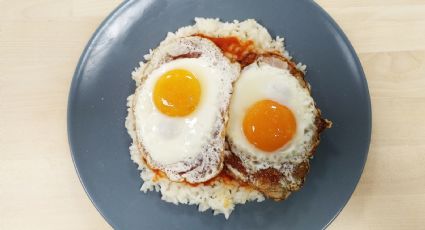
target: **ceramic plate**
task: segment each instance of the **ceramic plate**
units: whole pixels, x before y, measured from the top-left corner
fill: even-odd
[[[116,229],[233,229],[322,229],[332,221],[348,201],[359,180],[366,160],[371,135],[371,109],[367,83],[357,56],[346,37],[332,19],[313,1],[287,0],[265,1],[251,0],[142,0],[124,2],[107,18],[94,34],[82,55],[74,76],[69,96],[68,115],[68,128],[69,140],[76,169],[87,194],[108,223]],[[325,117],[333,121],[334,127],[324,132],[321,143],[311,164],[311,170],[304,187],[283,202],[266,201],[260,203],[252,202],[238,206],[227,221],[223,215],[213,216],[211,211],[200,213],[195,206],[175,205],[161,201],[159,193],[152,192],[145,194],[139,191],[142,182],[136,165],[130,161],[128,148],[131,141],[124,126],[126,114],[126,99],[136,88],[130,76],[132,71],[150,48],[156,47],[169,31],[175,31],[180,27],[194,23],[194,17],[211,17],[226,20],[255,18],[274,35],[285,36],[286,47],[295,60],[305,63],[308,71],[306,77],[312,87],[312,94]]]

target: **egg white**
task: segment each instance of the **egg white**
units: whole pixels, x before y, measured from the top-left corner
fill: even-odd
[[[150,155],[153,160],[162,164],[167,165],[194,158],[200,151],[202,146],[206,144],[214,128],[214,123],[219,112],[219,95],[220,79],[219,72],[203,60],[194,58],[187,58],[185,59],[178,59],[165,64],[152,72],[146,79],[140,91],[135,108],[136,123],[139,137],[142,141],[145,149]],[[198,105],[195,111],[188,115],[183,117],[171,117],[164,114],[158,110],[153,102],[152,96],[157,80],[165,73],[174,69],[184,69],[193,73],[200,83],[201,87],[201,97]]]
[[[244,68],[238,80],[235,84],[230,106],[229,117],[229,122],[227,128],[227,136],[231,146],[232,152],[238,155],[247,169],[256,171],[260,169],[271,167],[280,168],[283,161],[298,161],[302,160],[303,156],[309,148],[314,132],[315,109],[314,102],[307,89],[302,87],[296,78],[292,76],[288,70],[274,67],[265,63],[259,63],[256,62]],[[248,109],[257,101],[270,99],[289,108],[293,113],[296,119],[297,130],[291,141],[280,148],[272,152],[266,152],[257,148],[246,139],[243,130],[243,123],[244,117]]]

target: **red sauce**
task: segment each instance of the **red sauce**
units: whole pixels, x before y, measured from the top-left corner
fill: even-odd
[[[233,61],[237,61],[243,66],[248,65],[255,61],[257,57],[257,53],[255,52],[254,45],[252,40],[242,41],[237,37],[233,36],[225,37],[211,37],[206,35],[200,34],[195,34],[197,36],[209,39],[211,41],[221,49],[226,57],[230,58]]]
[[[211,179],[207,181],[198,183],[192,183],[185,181],[180,182],[190,186],[195,187],[202,185],[208,186],[213,184],[214,182],[219,181],[226,184],[236,184],[242,187],[253,187],[248,184],[244,182],[235,179],[226,172],[226,170],[222,170],[218,175]],[[142,158],[147,168],[148,168],[154,173],[153,182],[157,182],[159,180],[163,178],[167,178],[166,174],[160,170],[151,168],[147,163],[145,159],[143,158]]]

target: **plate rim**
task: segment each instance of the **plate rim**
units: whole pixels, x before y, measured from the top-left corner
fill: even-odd
[[[362,66],[359,58],[352,44],[344,32],[336,22],[325,9],[320,6],[316,1],[308,0],[313,4],[315,8],[322,12],[325,19],[336,31],[340,35],[347,47],[349,52],[353,58],[355,66],[359,71],[360,76],[362,85],[365,90],[367,105],[367,112],[368,114],[367,119],[368,135],[366,138],[368,142],[366,150],[363,159],[362,158],[363,163],[359,175],[356,179],[355,184],[351,192],[346,200],[342,206],[338,210],[333,217],[323,228],[324,229],[328,228],[331,223],[338,217],[341,212],[346,206],[350,200],[359,183],[364,171],[369,153],[371,141],[372,129],[372,110],[371,99],[367,79]]]
[[[92,49],[91,45],[99,36],[103,30],[107,28],[108,23],[110,23],[119,13],[125,9],[130,6],[131,0],[127,1],[124,1],[114,8],[113,11],[108,14],[97,27],[86,44],[83,50],[79,59],[73,75],[68,95],[67,108],[67,135],[68,143],[72,159],[73,164],[78,177],[79,181],[83,188],[86,194],[90,201],[97,211],[102,217],[112,228],[116,229],[116,227],[112,220],[105,215],[102,210],[98,206],[94,200],[91,194],[88,190],[82,178],[79,167],[75,158],[75,153],[72,134],[71,128],[72,124],[71,117],[72,106],[75,100],[73,95],[75,95],[79,85],[81,76],[82,68],[87,62],[90,53]]]

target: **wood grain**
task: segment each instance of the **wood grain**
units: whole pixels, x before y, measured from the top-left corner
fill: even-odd
[[[87,41],[100,23],[121,1],[115,0],[69,0],[0,1],[0,229],[111,229],[87,198],[74,170],[68,147],[66,129],[66,107],[70,81],[78,59]],[[425,229],[425,95],[425,0],[346,0],[321,0],[318,1],[339,24],[346,33],[360,57],[368,80],[373,110],[373,127],[372,142],[366,167],[360,182],[351,199],[329,229]]]

